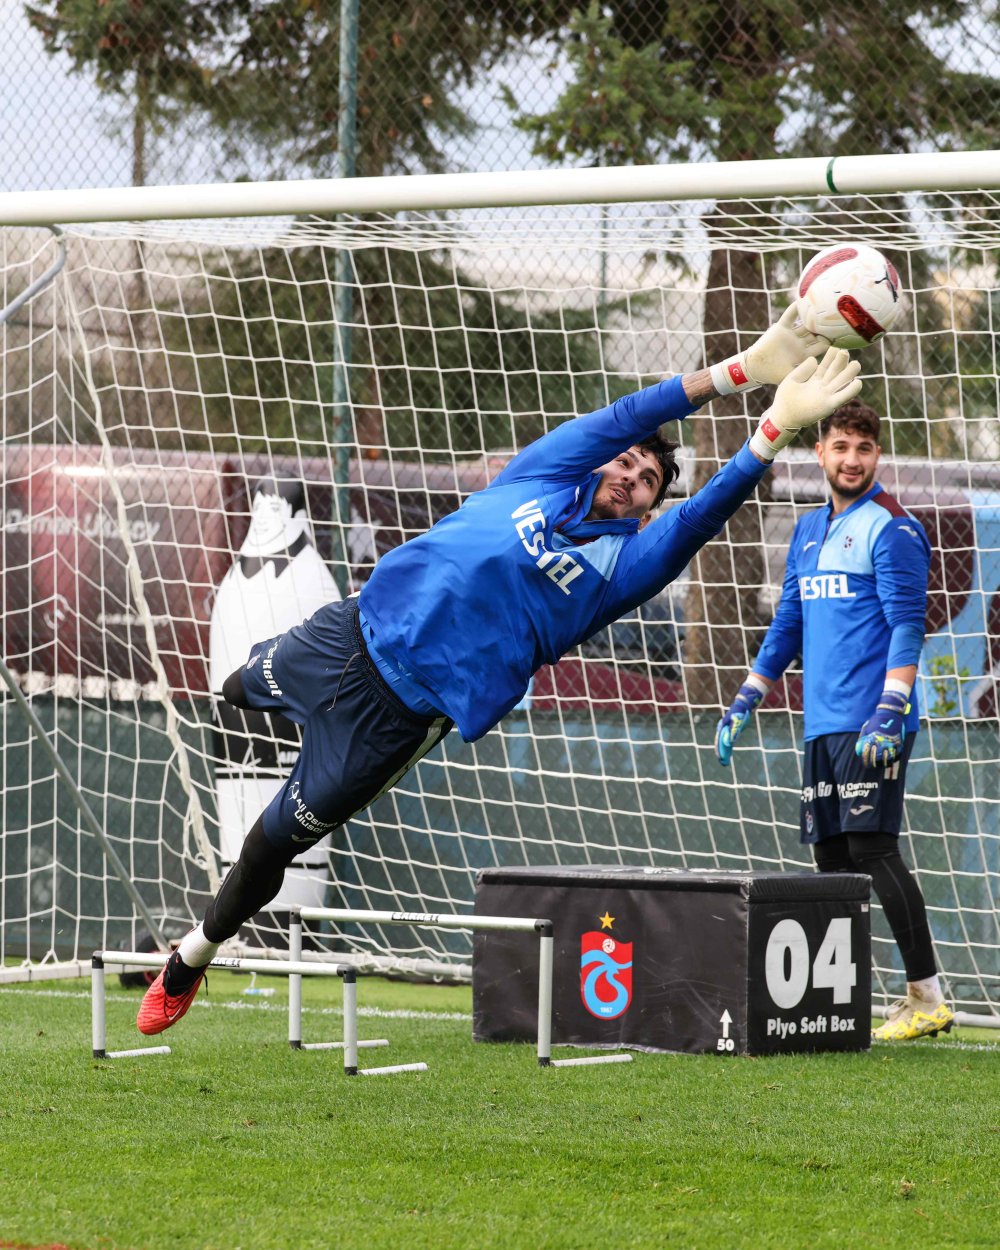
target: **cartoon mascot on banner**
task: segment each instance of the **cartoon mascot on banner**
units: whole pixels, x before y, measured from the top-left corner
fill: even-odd
[[[304,485],[298,480],[263,479],[254,488],[249,530],[233,564],[216,591],[210,621],[209,671],[211,692],[217,697],[216,784],[220,837],[221,870],[224,876],[238,856],[246,832],[277,792],[295,760],[299,747],[299,728],[279,714],[240,710],[221,700],[222,682],[245,661],[252,645],[301,623],[322,605],[341,597],[335,581],[315,546],[306,513]],[[272,906],[279,932],[271,941],[283,942],[280,914],[293,905],[324,905],[329,876],[327,837],[297,860]]]

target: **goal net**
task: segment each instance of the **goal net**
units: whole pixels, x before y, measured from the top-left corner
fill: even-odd
[[[864,352],[865,398],[886,416],[881,481],[921,518],[935,547],[927,638],[918,686],[925,721],[909,768],[906,849],[924,891],[950,994],[967,1011],[991,1010],[1000,988],[1000,801],[997,690],[1000,626],[1000,485],[996,358],[998,202],[981,192],[585,206],[65,227],[61,240],[40,227],[3,228],[3,640],[12,686],[3,701],[0,976],[70,971],[96,947],[133,947],[154,927],[176,938],[199,916],[249,827],[295,757],[294,727],[220,713],[217,691],[253,641],[278,633],[325,601],[360,588],[382,554],[431,525],[546,429],[667,374],[699,368],[747,344],[787,305],[789,286],[808,255],[840,239],[863,238],[889,253],[908,289],[906,313],[889,340]],[[793,667],[723,770],[714,759],[713,732],[772,616],[794,519],[824,499],[823,479],[805,442],[784,455],[764,486],[678,583],[535,678],[524,704],[474,747],[451,735],[391,792],[292,871],[285,892],[240,941],[273,946],[289,902],[390,910],[468,912],[480,867],[537,864],[806,871],[812,862],[798,840],[801,676]],[[398,927],[327,933],[316,945],[416,973],[468,976],[471,946],[464,935]],[[761,400],[724,400],[677,428],[683,473],[665,507],[694,490],[745,440]],[[878,909],[873,918],[877,998],[898,997],[905,977]],[[66,768],[61,773],[41,741],[40,729]]]

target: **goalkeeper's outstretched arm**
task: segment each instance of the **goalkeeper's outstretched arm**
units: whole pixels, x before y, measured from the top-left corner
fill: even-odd
[[[774,438],[779,425],[787,431],[786,443],[797,430],[827,414],[825,386],[830,389],[830,378],[845,384],[854,378],[837,369],[816,369],[814,356],[829,346],[826,340],[809,333],[796,323],[793,306],[740,356],[705,369],[673,377],[621,397],[605,407],[560,424],[520,451],[496,477],[493,485],[538,477],[569,479],[607,463],[625,447],[651,436],[666,422],[683,419],[695,409],[717,397],[767,384],[786,388],[768,411]],[[751,449],[759,462],[770,463],[777,448],[785,443],[762,439]],[[836,402],[843,403],[853,392],[835,393]],[[733,372],[746,380],[737,385],[729,380]],[[846,352],[839,355],[846,362]]]
[[[827,341],[819,339],[816,345],[805,346],[789,323],[787,313],[745,354],[753,360],[761,359],[769,365],[766,370],[757,364],[758,373],[777,380],[777,387],[773,401],[750,440],[750,449],[760,462],[768,463],[803,429],[812,426],[856,396],[861,391],[860,364],[852,360],[846,350],[828,347],[818,364],[814,356]],[[697,373],[684,375],[682,382],[686,394],[693,404],[706,402],[717,395],[751,388],[745,386],[720,391],[720,365]],[[776,335],[768,349],[769,335]]]
[[[860,363],[852,360],[846,350],[830,347],[818,363],[811,357],[791,371],[777,388],[771,408],[763,416],[749,443],[750,450],[763,462],[770,462],[777,452],[789,444],[800,431],[814,425],[859,394],[861,390]]]

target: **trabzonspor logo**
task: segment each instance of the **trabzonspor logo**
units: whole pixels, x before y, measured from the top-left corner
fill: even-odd
[[[588,1012],[601,1019],[613,1019],[624,1013],[630,1005],[632,993],[632,943],[621,942],[603,931],[590,931],[581,936],[581,998]]]

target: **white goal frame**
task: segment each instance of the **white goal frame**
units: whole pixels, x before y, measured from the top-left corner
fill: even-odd
[[[430,175],[401,178],[328,179],[222,185],[90,189],[0,193],[0,227],[47,227],[54,230],[91,223],[268,218],[307,215],[428,213],[541,206],[675,202],[701,205],[717,201],[778,201],[797,198],[988,192],[1000,196],[1000,150],[991,151],[811,158],[609,169],[537,170],[489,174]],[[77,806],[82,823],[103,846],[110,873],[118,877],[146,927],[162,938],[156,917],[148,913],[131,880],[128,868],[102,837],[99,822],[74,784],[72,767],[58,761],[55,766],[68,799]],[[90,960],[82,956],[70,961],[0,969],[0,981],[86,975]],[[51,744],[6,663],[0,658],[0,676],[40,744],[51,753]],[[196,814],[192,836],[208,863],[209,880],[218,880],[218,868]],[[6,309],[20,308],[57,276],[55,271],[19,295]],[[989,1015],[973,1017],[980,1023],[1000,1027],[995,1003]],[[365,967],[379,966],[378,955],[362,962]],[[181,734],[167,726],[177,744]]]

